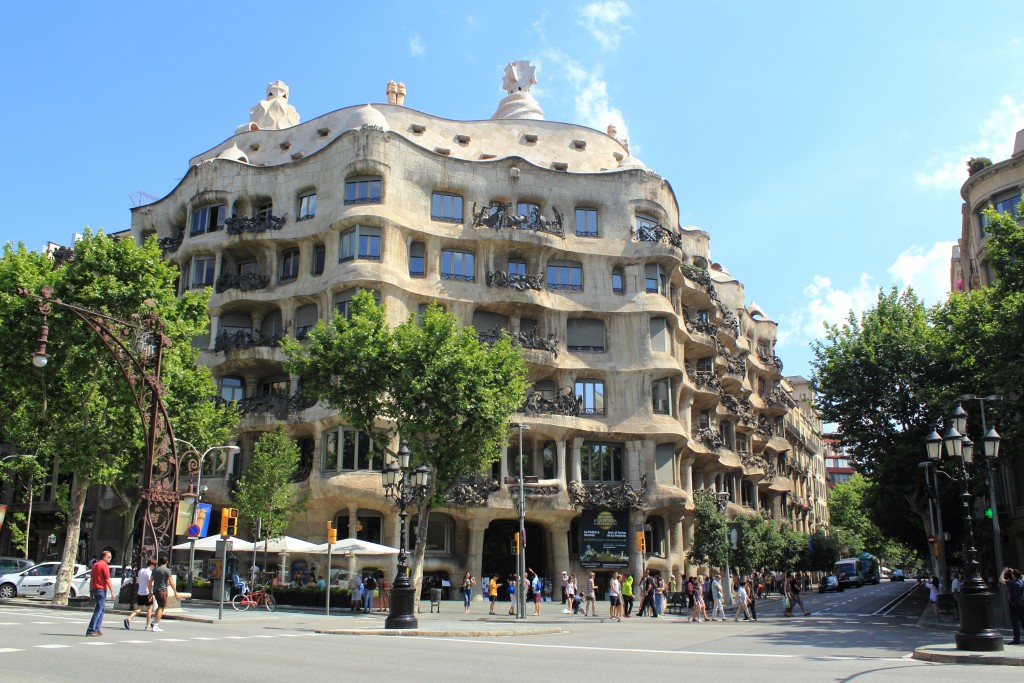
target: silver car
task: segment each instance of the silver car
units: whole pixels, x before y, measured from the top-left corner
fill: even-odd
[[[91,569],[83,567],[72,577],[69,591],[69,597],[88,597],[90,593]],[[124,567],[120,565],[110,565],[109,568],[115,599],[119,594],[122,584],[131,577],[132,571],[130,567]],[[55,587],[56,577],[54,576],[40,586],[38,593],[39,597],[52,598]]]

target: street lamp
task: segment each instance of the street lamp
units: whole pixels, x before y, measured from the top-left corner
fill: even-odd
[[[194,458],[189,460],[188,467],[191,473],[192,468],[196,467],[197,479],[192,514],[191,524],[196,525],[198,514],[198,504],[202,497],[203,490],[201,482],[205,457],[210,453],[216,450],[222,450],[229,454],[236,454],[241,450],[237,445],[217,446],[211,447],[200,455],[197,448],[187,440],[177,438],[173,441],[177,444],[185,444],[188,448],[184,455],[191,454],[198,457],[198,462]],[[187,577],[187,592],[191,593],[193,586],[193,574],[196,537],[190,537],[190,550]]]
[[[971,490],[974,443],[962,433],[966,432],[967,414],[958,402],[947,419],[948,427],[942,438],[947,456],[954,460],[961,489],[960,497],[963,505],[964,531],[965,576],[959,595],[960,628],[956,635],[956,646],[958,650],[977,651],[1003,651],[1003,637],[994,627],[994,618],[992,606],[994,596],[980,574],[980,566],[976,557],[971,511],[974,497]],[[998,435],[993,433],[991,437],[983,440],[987,453],[994,459],[998,452]],[[934,437],[930,435],[926,441],[930,458],[934,451]]]
[[[391,591],[390,612],[385,621],[385,627],[391,629],[414,629],[418,627],[418,620],[415,614],[416,591],[410,582],[406,560],[406,529],[407,507],[419,502],[427,493],[430,475],[429,470],[424,464],[410,470],[411,452],[404,441],[398,452],[398,463],[392,461],[382,471],[381,475],[385,496],[394,500],[399,510],[400,530],[400,542],[397,572]]]
[[[525,619],[525,590],[523,590],[526,568],[525,552],[526,548],[525,515],[524,465],[523,460],[523,431],[531,428],[521,422],[518,425],[519,435],[518,482],[518,508],[520,545],[517,558],[517,571],[519,584],[516,588],[516,598],[518,605],[517,619]]]
[[[941,459],[943,440],[934,427],[926,439],[927,460],[919,464],[924,470],[930,509],[935,500],[934,512],[935,526],[932,531],[937,531],[939,548],[936,566],[936,573],[940,578],[940,590],[946,589],[949,579],[946,569],[945,535],[943,525],[941,504],[939,496],[938,465]],[[934,468],[929,478],[930,467]]]
[[[156,555],[161,547],[169,547],[172,543],[178,503],[178,461],[174,453],[172,425],[163,400],[164,389],[161,381],[163,349],[171,344],[164,334],[165,322],[150,311],[126,320],[54,297],[53,287],[46,285],[36,294],[20,286],[14,291],[17,296],[34,301],[42,319],[38,341],[40,345],[30,361],[36,368],[43,369],[48,363],[48,318],[54,307],[71,314],[90,329],[116,363],[130,390],[143,432],[144,458],[139,495],[140,503],[138,515],[134,522],[134,557],[132,562],[136,577],[142,565],[142,558]],[[58,586],[62,591],[67,589],[58,578]]]

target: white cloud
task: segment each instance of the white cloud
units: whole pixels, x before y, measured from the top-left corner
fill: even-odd
[[[618,138],[627,140],[629,135],[628,126],[620,109],[612,105],[608,92],[608,86],[599,68],[589,69],[556,49],[548,49],[542,54],[547,63],[553,66],[552,71],[559,73],[568,80],[574,92],[575,115],[578,122],[603,132],[609,124],[616,125]]]
[[[913,246],[902,252],[888,270],[895,283],[901,290],[911,286],[917,295],[928,305],[943,301],[948,297],[950,285],[950,263],[952,256],[952,249],[957,243],[952,241],[936,242],[926,253],[921,247]]]
[[[587,5],[582,8],[578,22],[594,37],[605,51],[615,50],[621,41],[622,34],[633,31],[631,27],[624,21],[633,14],[631,7],[622,0],[612,0],[604,2],[597,2]]]
[[[915,180],[919,185],[944,191],[957,190],[967,178],[966,163],[972,157],[988,157],[995,162],[1007,159],[1011,156],[1016,132],[1024,127],[1024,102],[1018,102],[1014,97],[1007,95],[1002,97],[998,105],[980,125],[978,130],[979,138],[973,142],[932,157],[926,164],[926,170],[915,174]]]
[[[475,29],[479,28],[479,23],[475,17],[471,15],[467,15],[464,19],[466,24],[471,28]]]
[[[425,43],[419,34],[415,34],[410,37],[408,42],[409,46],[410,54],[414,57],[422,56],[426,51]]]

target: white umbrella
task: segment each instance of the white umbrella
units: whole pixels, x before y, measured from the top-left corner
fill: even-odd
[[[216,543],[221,540],[221,536],[217,535],[212,535],[195,541],[195,551],[215,552],[216,548]],[[251,552],[255,547],[253,543],[236,537],[230,537],[226,540],[233,541],[232,552]],[[191,542],[187,541],[186,542],[173,546],[173,550],[188,550],[191,546]]]
[[[266,540],[260,540],[255,543],[256,549],[261,552],[281,554],[308,552],[315,552],[316,544],[303,540],[287,536],[279,537]]]
[[[395,555],[399,554],[399,549],[355,538],[348,538],[331,545],[330,552],[334,555],[349,555],[362,556],[385,555]],[[329,551],[327,543],[312,547],[308,552],[313,553],[325,554]]]

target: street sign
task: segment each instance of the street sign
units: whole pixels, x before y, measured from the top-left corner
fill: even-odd
[[[928,542],[930,543],[934,543],[935,541],[935,536],[933,535],[929,535],[928,538]]]
[[[187,531],[187,535],[190,540],[194,540],[198,538],[200,533],[200,529],[199,525],[193,524],[188,527]]]
[[[51,533],[48,538],[49,544],[55,544],[57,539],[56,535]]]

